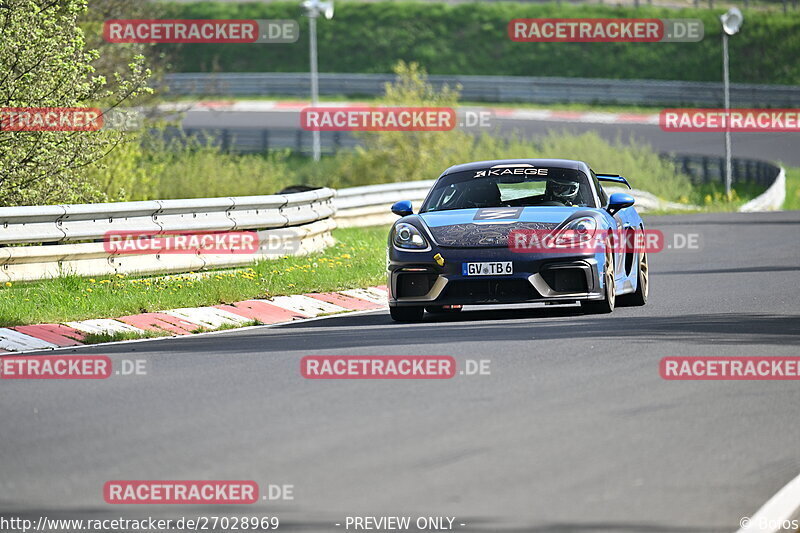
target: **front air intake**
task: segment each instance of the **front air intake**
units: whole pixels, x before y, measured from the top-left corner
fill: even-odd
[[[431,289],[437,278],[437,274],[423,273],[400,273],[397,278],[397,298],[418,297],[426,295]]]

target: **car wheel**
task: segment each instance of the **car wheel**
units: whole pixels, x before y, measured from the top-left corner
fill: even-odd
[[[613,247],[607,243],[603,273],[604,277],[604,290],[605,296],[603,300],[589,300],[581,301],[581,306],[585,313],[598,314],[611,313],[614,309],[616,301],[615,273]]]
[[[424,307],[420,306],[406,307],[398,307],[390,307],[390,314],[392,319],[397,322],[418,322],[422,320],[424,312]]]
[[[649,266],[646,252],[642,249],[638,266],[637,287],[635,292],[624,296],[620,298],[620,304],[627,306],[642,306],[647,303],[649,292]]]

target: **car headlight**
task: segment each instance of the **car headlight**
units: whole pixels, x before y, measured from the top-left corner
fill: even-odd
[[[407,223],[399,223],[394,226],[393,231],[392,242],[397,248],[406,249],[425,249],[429,247],[427,240],[415,226]]]
[[[555,241],[556,246],[577,244],[586,242],[593,238],[597,229],[597,221],[592,217],[582,217],[572,221],[558,231]]]

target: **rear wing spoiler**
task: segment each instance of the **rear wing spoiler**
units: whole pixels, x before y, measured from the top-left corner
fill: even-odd
[[[631,186],[625,178],[616,174],[596,174],[597,179],[600,181],[612,182],[614,183],[623,184],[632,190]]]

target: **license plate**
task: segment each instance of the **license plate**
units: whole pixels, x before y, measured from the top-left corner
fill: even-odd
[[[513,268],[511,260],[504,262],[476,262],[462,263],[462,275],[467,276],[481,276],[504,275],[509,275],[513,274]]]

